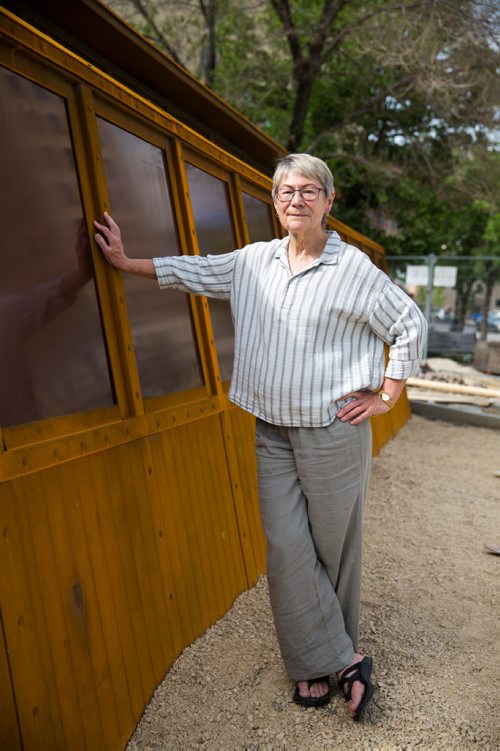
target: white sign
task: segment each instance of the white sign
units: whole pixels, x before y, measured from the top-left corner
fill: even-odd
[[[447,287],[454,288],[456,284],[457,274],[457,267],[445,266],[436,266],[434,272],[434,285],[440,287]]]
[[[428,280],[428,265],[415,266],[417,265],[407,265],[406,270],[406,285],[411,286],[427,286]]]
[[[456,284],[457,274],[457,267],[447,266],[435,266],[433,280],[433,285],[439,287],[449,287],[454,288]],[[407,265],[406,270],[406,286],[427,286],[428,282],[428,277],[429,265]]]

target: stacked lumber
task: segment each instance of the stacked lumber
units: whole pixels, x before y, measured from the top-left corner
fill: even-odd
[[[463,366],[453,361],[442,358],[430,358],[423,367],[421,376],[407,379],[407,390],[410,401],[426,401],[438,403],[469,404],[482,407],[500,407],[500,378],[492,376],[487,376],[471,367]]]

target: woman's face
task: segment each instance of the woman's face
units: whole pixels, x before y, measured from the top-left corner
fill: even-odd
[[[334,200],[334,192],[327,198],[319,181],[292,170],[286,173],[277,190],[295,191],[292,196],[283,201],[276,195],[274,203],[280,222],[285,229],[292,234],[300,234],[321,228],[324,216],[329,213]],[[318,197],[310,198],[298,192],[299,190],[306,191],[306,188],[319,189]]]

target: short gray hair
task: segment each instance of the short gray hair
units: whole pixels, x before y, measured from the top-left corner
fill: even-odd
[[[325,162],[319,158],[305,153],[299,153],[297,154],[290,154],[280,160],[277,164],[273,177],[272,197],[275,197],[276,192],[287,173],[291,171],[295,171],[307,177],[311,178],[320,182],[327,198],[334,189],[333,175]]]

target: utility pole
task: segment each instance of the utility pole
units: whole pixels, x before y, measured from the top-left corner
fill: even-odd
[[[424,313],[428,326],[428,332],[430,332],[432,321],[432,298],[434,279],[434,271],[438,258],[436,254],[431,253],[427,255],[428,276],[427,281]],[[427,336],[424,347],[424,359],[427,359],[428,355],[428,336]]]

